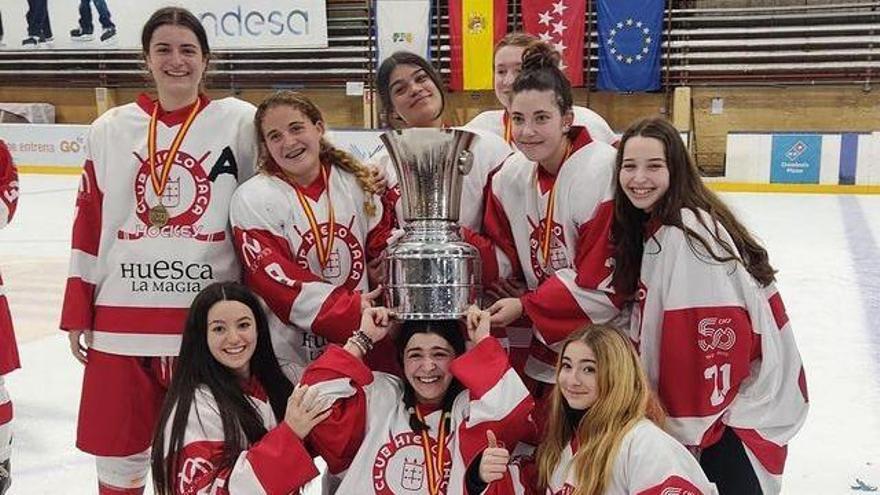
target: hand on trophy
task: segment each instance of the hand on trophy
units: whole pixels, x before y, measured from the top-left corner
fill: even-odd
[[[523,308],[522,303],[519,298],[504,298],[495,302],[488,310],[491,315],[491,326],[503,327],[508,325],[521,317],[523,313]]]
[[[527,292],[527,287],[524,281],[514,278],[509,278],[505,279],[500,279],[488,286],[485,291],[486,294],[497,300],[505,298],[519,298]]]
[[[395,314],[387,308],[383,307],[367,308],[362,315],[360,330],[374,343],[378,342],[386,336],[391,326],[391,322],[395,318]]]
[[[382,295],[383,290],[383,286],[379,285],[374,289],[366,293],[361,293],[361,306],[362,312],[369,308],[373,307],[374,302],[379,299]]]
[[[469,307],[465,316],[466,318],[468,334],[469,339],[476,345],[485,338],[489,336],[490,332],[490,313],[486,310],[481,310],[476,304]]]
[[[388,333],[391,327],[392,321],[396,316],[393,312],[384,307],[373,307],[364,309],[362,315],[360,328],[351,336],[343,347],[348,352],[358,358],[363,358],[373,347],[375,343],[383,339]]]

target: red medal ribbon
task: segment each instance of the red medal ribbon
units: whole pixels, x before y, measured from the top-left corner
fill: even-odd
[[[508,145],[510,145],[513,143],[512,132],[512,127],[509,114],[505,111],[502,118],[503,134],[503,138]]]
[[[326,168],[321,164],[320,167],[325,186],[327,199],[328,217],[328,238],[325,245],[316,216],[309,203],[308,199],[299,186],[291,181],[290,182],[294,189],[309,222],[310,228],[315,238],[315,243],[318,253],[317,252],[322,271],[326,268],[332,251],[335,238],[335,215],[330,194],[330,185]]]
[[[437,455],[436,460],[431,450],[430,443],[430,437],[427,433],[427,430],[422,430],[421,434],[422,438],[422,445],[424,453],[428,477],[428,491],[429,495],[440,495],[442,484],[445,478],[443,457],[446,449],[447,438],[448,432],[445,431],[448,413],[442,411],[439,423],[439,431],[437,445]],[[422,415],[417,406],[416,413],[419,420],[424,424],[426,424]]]
[[[555,190],[556,182],[554,178],[554,182],[551,187],[549,197],[547,203],[542,236],[541,249],[542,261],[545,267],[548,266],[549,260],[551,240],[554,223],[555,201]],[[560,169],[572,153],[572,145],[570,141],[567,146],[565,154],[560,164]],[[541,196],[541,190],[540,181],[536,178],[536,182],[538,193],[539,200]],[[536,175],[538,170],[536,167]]]
[[[172,165],[182,143],[195,118],[201,107],[201,102],[198,97],[191,111],[174,138],[171,147],[162,167],[161,176],[158,176],[155,163],[157,150],[157,131],[159,103],[157,102],[154,107],[152,112],[148,130],[148,147],[151,181],[157,199],[161,198],[168,181]]]

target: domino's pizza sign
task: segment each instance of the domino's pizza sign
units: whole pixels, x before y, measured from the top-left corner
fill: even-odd
[[[819,184],[822,136],[813,134],[782,134],[772,136],[770,183],[792,183]]]

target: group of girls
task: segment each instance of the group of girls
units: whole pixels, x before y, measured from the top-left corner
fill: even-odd
[[[777,493],[787,444],[806,414],[806,388],[800,361],[765,252],[702,182],[675,130],[661,119],[646,120],[629,129],[615,150],[616,138],[589,111],[572,106],[571,88],[558,67],[558,55],[545,44],[512,36],[497,51],[496,90],[505,111],[476,120],[495,122],[474,141],[476,164],[464,187],[462,226],[483,255],[484,278],[499,298],[488,310],[471,309],[464,321],[392,322],[394,316],[381,307],[382,258],[402,221],[395,175],[385,158],[367,166],[327,142],[321,110],[300,94],[280,91],[256,108],[233,98],[210,100],[200,88],[210,55],[204,28],[189,11],[172,6],[158,10],[143,27],[142,48],[157,94],[109,111],[92,125],[74,224],[72,257],[60,326],[69,332],[71,351],[85,366],[77,436],[77,447],[96,456],[100,494],[142,494],[151,459],[157,493],[290,493],[317,474],[311,456],[320,455],[341,482],[338,493],[454,493],[658,493],[667,488],[702,493],[738,493]],[[404,127],[443,127],[444,94],[436,71],[419,56],[398,52],[380,66],[378,90],[388,121]],[[521,322],[524,315],[533,327],[528,360],[515,370],[489,328]],[[542,437],[533,460],[508,465],[509,447]],[[623,331],[590,325],[614,321]]]

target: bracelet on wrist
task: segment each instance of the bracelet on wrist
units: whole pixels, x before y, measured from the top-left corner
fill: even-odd
[[[359,329],[353,333],[351,337],[362,346],[362,348],[366,349],[366,353],[373,349],[374,345],[373,341],[366,333]]]
[[[368,349],[357,339],[353,336],[349,338],[347,342],[350,343],[356,347],[364,356],[368,353]]]

